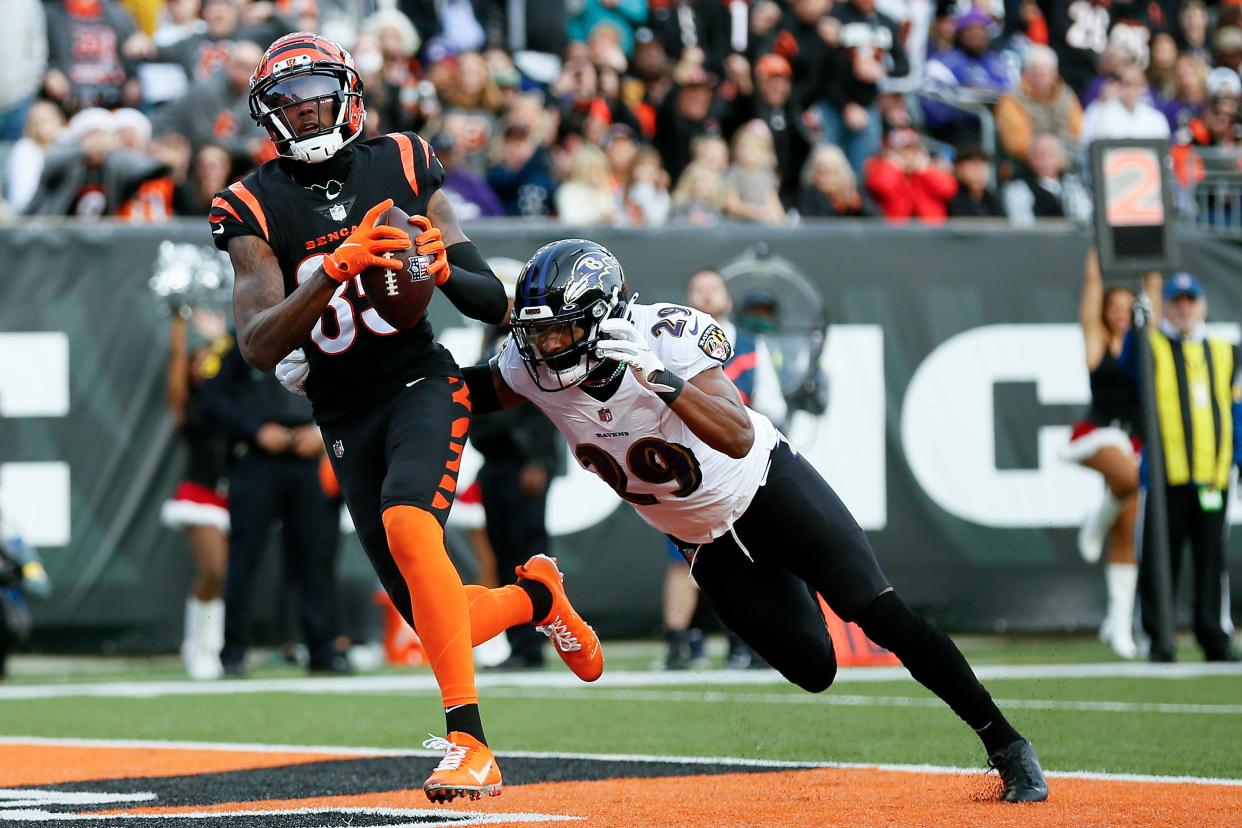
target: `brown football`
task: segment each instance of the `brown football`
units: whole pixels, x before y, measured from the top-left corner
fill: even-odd
[[[427,269],[432,257],[416,254],[411,246],[408,250],[388,253],[384,256],[402,261],[402,270],[392,270],[376,267],[365,269],[361,275],[361,282],[367,298],[380,317],[398,330],[410,329],[423,318],[434,293],[434,279]],[[378,223],[399,228],[409,233],[412,239],[418,232],[418,228],[408,224],[409,215],[395,205],[381,216]]]

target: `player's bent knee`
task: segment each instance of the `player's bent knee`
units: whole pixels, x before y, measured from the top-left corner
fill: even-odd
[[[785,678],[802,689],[810,693],[821,693],[827,690],[834,682],[837,672],[837,661],[829,639],[826,647],[818,641],[808,648],[801,648],[794,667],[778,668]],[[808,657],[807,652],[814,653]]]
[[[889,590],[881,594],[859,613],[856,622],[870,640],[884,648],[894,652],[900,652],[902,642],[909,640],[920,631],[925,622],[911,611],[897,595],[895,591]]]

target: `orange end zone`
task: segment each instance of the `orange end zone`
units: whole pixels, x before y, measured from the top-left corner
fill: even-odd
[[[530,821],[531,814],[579,818],[573,824],[609,828],[761,826],[917,826],[953,828],[978,825],[993,828],[1192,825],[1198,828],[1235,828],[1242,823],[1242,786],[1052,778],[1050,801],[1036,805],[1013,805],[996,802],[996,776],[828,768],[791,771],[546,783],[507,787],[500,799],[441,807],[445,810],[526,814],[523,824],[563,824]],[[57,781],[263,768],[341,757],[320,755],[162,749],[7,745],[0,749],[0,772],[7,784],[49,784]],[[432,809],[420,789],[343,796],[240,801],[209,801],[172,808],[108,808],[108,812],[175,816],[191,812],[272,811],[325,808]],[[159,826],[160,820],[144,821],[144,825]]]

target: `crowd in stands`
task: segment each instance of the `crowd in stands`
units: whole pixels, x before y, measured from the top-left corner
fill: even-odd
[[[447,170],[446,188],[462,221],[486,217],[551,217],[572,225],[710,225],[735,221],[775,225],[832,217],[881,217],[893,222],[940,222],[949,217],[983,217],[1025,224],[1044,218],[1087,218],[1091,201],[1081,179],[1087,143],[1100,138],[1169,137],[1178,148],[1236,146],[1242,59],[1241,0],[419,0],[4,0],[7,60],[0,64],[0,166],[5,214],[127,218],[136,222],[205,214],[212,193],[275,155],[265,132],[250,120],[247,103],[249,76],[267,44],[289,30],[315,30],[350,48],[365,85],[369,135],[412,129],[428,139]]]

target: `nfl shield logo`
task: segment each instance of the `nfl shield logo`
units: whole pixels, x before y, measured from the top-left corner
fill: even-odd
[[[343,221],[347,214],[347,210],[344,204],[333,204],[329,209],[329,215],[332,220],[337,221]]]
[[[418,282],[426,280],[430,278],[429,266],[433,263],[433,259],[430,255],[417,254],[408,258],[411,277],[411,281]]]
[[[609,408],[600,408],[598,412],[599,419],[603,422],[613,422],[613,415]]]
[[[339,439],[334,442],[332,446],[334,454],[338,459],[343,457],[344,451],[343,441]]]

